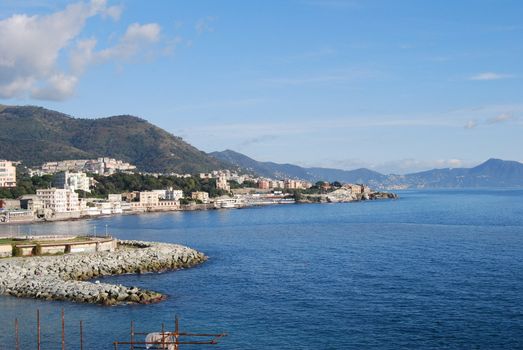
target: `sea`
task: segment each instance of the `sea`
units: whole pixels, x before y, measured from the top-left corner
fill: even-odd
[[[19,226],[0,226],[1,232],[61,233],[65,234],[108,233],[120,238],[180,243],[197,249],[209,256],[209,261],[197,267],[173,272],[109,277],[102,281],[156,290],[168,296],[166,300],[157,304],[107,307],[66,302],[53,302],[0,296],[0,349],[15,349],[15,319],[18,319],[20,349],[36,349],[36,311],[40,312],[42,349],[61,349],[61,310],[65,316],[65,349],[80,349],[80,321],[83,321],[83,349],[115,349],[113,341],[129,341],[131,320],[138,334],[173,329],[175,317],[179,317],[181,331],[196,333],[227,333],[216,346],[187,345],[181,349],[523,349],[523,189],[451,189],[399,191],[400,199],[333,204],[292,204],[240,209],[116,216],[91,220]],[[121,344],[117,349],[130,349]]]

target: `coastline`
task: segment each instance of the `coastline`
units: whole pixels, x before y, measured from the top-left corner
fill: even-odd
[[[176,209],[159,209],[132,211],[125,211],[120,213],[116,213],[96,215],[86,215],[78,217],[60,218],[54,219],[20,220],[13,220],[9,222],[0,222],[0,227],[3,225],[7,226],[26,225],[36,224],[35,225],[59,222],[65,222],[86,221],[92,219],[131,215],[140,215],[156,213],[183,212],[213,210],[220,210],[243,209],[254,207],[263,207],[277,205],[302,204],[318,204],[341,203],[356,203],[366,201],[370,201],[392,199],[397,199],[401,198],[397,194],[389,192],[374,192],[372,197],[347,200],[331,201],[326,200],[319,201],[315,201],[304,198],[295,201],[291,203],[278,203],[262,204],[246,205],[232,208],[228,207],[220,207],[210,206],[207,204],[198,204]]]
[[[57,300],[106,305],[129,304],[147,304],[164,300],[166,296],[154,291],[137,288],[92,281],[96,277],[143,273],[170,271],[192,267],[205,262],[208,258],[202,253],[188,247],[176,244],[138,241],[118,241],[118,248],[111,252],[81,253],[74,253],[56,256],[13,257],[0,259],[0,294],[18,297],[52,300]]]

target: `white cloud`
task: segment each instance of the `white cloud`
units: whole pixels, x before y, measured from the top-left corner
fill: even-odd
[[[196,21],[195,28],[198,33],[201,34],[205,32],[214,32],[214,27],[212,27],[212,23],[216,18],[212,16],[207,16]]]
[[[138,23],[133,23],[128,27],[126,32],[116,46],[101,51],[96,55],[103,60],[113,58],[128,58],[138,53],[140,49],[147,45],[159,41],[160,33],[161,29],[159,25],[155,23],[151,23],[142,25]]]
[[[506,123],[506,122],[515,121],[517,118],[511,113],[510,113],[504,112],[506,113],[501,113],[495,116],[496,117],[486,118],[479,122],[475,120],[469,120],[465,126],[466,129],[473,129],[481,125],[487,126],[495,124]]]
[[[477,125],[477,121],[473,120],[469,120],[469,122],[468,120],[465,126],[466,129],[472,129],[476,128],[478,124]]]
[[[469,77],[469,80],[484,81],[500,80],[503,79],[513,78],[514,76],[510,74],[505,74],[490,72],[483,72],[485,73],[480,73]]]
[[[502,113],[492,118],[487,121],[488,123],[493,124],[501,123],[509,121],[515,119],[513,115],[509,113]]]
[[[154,23],[142,25],[137,23],[132,24],[116,46],[98,52],[94,52],[97,42],[95,38],[78,41],[71,51],[71,46],[81,33],[88,19],[94,16],[109,17],[116,20],[121,16],[122,6],[107,6],[107,0],[92,0],[88,3],[80,2],[68,5],[64,10],[47,15],[35,15],[17,14],[0,21],[0,98],[22,98],[28,96],[39,99],[62,100],[73,95],[80,76],[89,64],[112,58],[127,58],[137,53],[143,45],[157,41],[159,37],[160,27]],[[60,65],[63,57],[68,55],[70,67],[65,68]]]
[[[116,45],[99,51],[95,51],[97,40],[93,38],[78,41],[70,56],[70,62],[71,70],[77,74],[82,74],[89,65],[103,63],[112,59],[123,60],[146,53],[146,48],[160,40],[160,36],[161,28],[158,24],[154,23],[145,24],[133,23],[127,29],[125,33],[120,39]]]
[[[31,97],[36,99],[51,100],[63,100],[68,98],[72,96],[78,81],[78,77],[71,75],[67,75],[62,73],[58,73],[48,78],[47,83],[42,87],[36,87],[32,89]]]

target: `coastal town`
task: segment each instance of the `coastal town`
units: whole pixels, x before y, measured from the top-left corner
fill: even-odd
[[[171,173],[167,174],[138,172],[135,165],[113,158],[103,157],[95,159],[83,159],[48,162],[34,168],[28,168],[16,161],[0,160],[0,189],[15,189],[17,185],[17,177],[23,167],[25,176],[32,179],[46,176],[50,181],[42,184],[34,192],[21,195],[16,198],[3,198],[0,194],[0,223],[24,223],[78,219],[110,215],[165,211],[221,209],[277,204],[345,202],[384,198],[396,198],[395,194],[372,191],[368,186],[361,184],[342,184],[337,182],[331,183],[321,181],[314,184],[298,179],[271,179],[229,170],[218,170],[207,173],[191,174],[183,174]],[[206,183],[209,191],[197,190],[188,192],[174,186],[138,191],[128,189],[100,196],[91,195],[100,184],[96,179],[109,178],[118,174],[138,175],[149,178],[159,178],[166,177],[187,181],[192,180]]]

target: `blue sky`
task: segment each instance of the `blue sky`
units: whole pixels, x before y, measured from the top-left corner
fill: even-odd
[[[426,1],[293,0],[283,1],[108,1],[100,0],[86,1],[3,0],[0,5],[0,104],[40,105],[79,117],[93,118],[121,114],[137,115],[179,136],[205,151],[232,149],[261,160],[350,169],[364,166],[383,172],[403,173],[437,167],[472,166],[492,157],[523,161],[523,2],[498,0]]]

